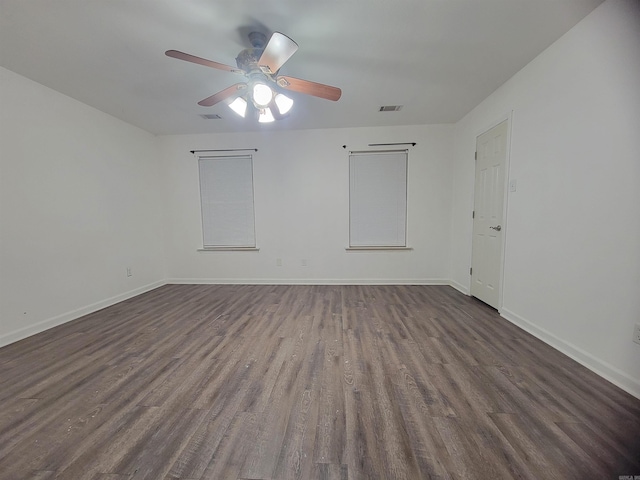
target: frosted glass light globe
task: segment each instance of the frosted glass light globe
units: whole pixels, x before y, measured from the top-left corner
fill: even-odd
[[[285,95],[279,93],[275,97],[275,102],[281,115],[286,114],[291,108],[293,104],[293,100]]]
[[[266,123],[273,122],[275,119],[270,109],[271,108],[266,108],[260,111],[258,121],[261,123]]]
[[[245,99],[241,97],[237,97],[233,102],[229,104],[229,107],[239,115],[244,118],[246,113],[247,105],[247,103]]]
[[[253,88],[253,99],[256,105],[260,107],[264,107],[270,104],[273,97],[273,93],[271,89],[265,84],[261,83],[256,83]]]

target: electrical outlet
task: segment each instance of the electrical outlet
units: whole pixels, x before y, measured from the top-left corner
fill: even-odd
[[[640,324],[635,324],[633,337],[633,341],[638,344],[640,344]]]
[[[276,258],[276,266],[281,267],[283,265],[282,260],[281,258]]]
[[[301,261],[301,265],[302,267],[306,267],[308,264],[308,263],[307,259],[302,259]]]
[[[126,270],[127,277],[131,277],[132,275],[132,271],[131,267],[127,267]]]

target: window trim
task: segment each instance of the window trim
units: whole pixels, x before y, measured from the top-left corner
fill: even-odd
[[[196,251],[201,252],[248,251],[259,251],[257,244],[257,240],[255,214],[255,190],[253,160],[253,154],[233,154],[229,155],[204,153],[195,155],[198,161],[198,178],[199,194],[200,216],[200,229],[201,233],[200,238],[201,244],[201,248],[197,248]],[[253,245],[205,245],[205,214],[203,200],[201,161],[207,159],[211,160],[220,159],[248,159],[250,164],[251,178],[251,201],[252,215],[251,224],[253,241]]]
[[[353,246],[351,247],[346,247],[345,250],[349,252],[356,251],[408,251],[413,250],[413,247],[407,246]]]
[[[257,251],[261,250],[257,247],[202,247],[204,248],[199,248],[195,251],[202,252],[206,252],[227,251]]]
[[[409,158],[408,149],[399,149],[397,150],[372,150],[350,151],[348,157],[349,185],[349,197],[348,208],[349,212],[348,235],[348,246],[344,249],[349,252],[358,251],[403,251],[414,250],[409,244],[409,203],[408,199],[409,193]],[[404,245],[387,245],[383,244],[361,245],[352,245],[352,239],[353,220],[352,215],[352,157],[374,155],[378,154],[404,154]]]

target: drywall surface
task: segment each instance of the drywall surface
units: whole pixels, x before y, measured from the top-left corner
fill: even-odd
[[[452,224],[452,283],[462,290],[469,291],[474,174],[475,137],[512,112],[509,180],[517,181],[516,192],[508,192],[502,314],[640,397],[640,346],[632,342],[633,325],[640,320],[640,122],[640,4],[630,0],[608,0],[490,96],[456,125],[454,146]]]
[[[164,279],[162,211],[159,195],[160,176],[154,136],[7,70],[0,69],[0,345],[14,341],[151,288]]]
[[[256,133],[164,136],[159,139],[164,163],[167,222],[168,281],[181,282],[288,283],[448,283],[450,250],[452,125],[385,128],[330,129]],[[408,251],[346,251],[349,244],[349,150],[372,150],[369,143],[417,142],[416,146],[407,145],[394,148],[409,148],[408,185]],[[197,159],[189,151],[204,149],[233,149],[258,148],[253,154],[257,252],[202,252],[202,238]]]

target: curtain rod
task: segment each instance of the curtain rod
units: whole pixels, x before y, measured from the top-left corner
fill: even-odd
[[[408,145],[415,146],[418,144],[415,142],[402,142],[400,143],[384,143],[372,144],[368,144],[369,147],[386,146],[393,146]],[[345,149],[347,148],[347,145],[343,145],[342,148]]]
[[[259,150],[256,148],[249,148],[247,149],[217,149],[197,150],[191,150],[190,153],[193,154],[197,152],[224,152],[245,151],[253,151],[257,152]]]
[[[372,144],[368,144],[368,146],[389,146],[406,145],[410,145],[414,146],[418,143],[414,142],[406,142],[404,143],[386,143]]]
[[[386,150],[350,150],[349,152],[350,156],[352,154],[368,154],[387,153],[391,153],[408,152],[408,149],[404,148],[406,149]]]

